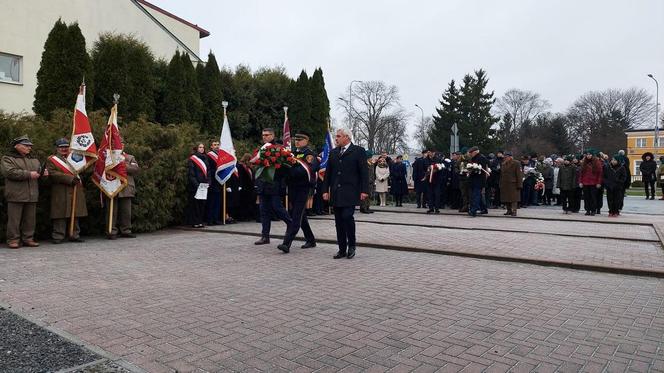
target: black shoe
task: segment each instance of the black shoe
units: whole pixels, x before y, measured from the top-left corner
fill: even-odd
[[[316,242],[306,242],[299,248],[303,249],[312,248],[316,247]]]
[[[502,215],[508,216],[512,214],[511,210],[507,210],[507,212]]]
[[[425,213],[429,214],[433,214],[434,212],[434,210],[429,210]]]
[[[136,235],[132,233],[123,233],[119,236],[121,237],[126,238],[136,238]]]
[[[360,213],[366,213],[364,214],[368,213],[368,210],[364,209],[360,209]]]
[[[285,253],[289,253],[289,246],[285,244],[281,244],[276,247],[280,250]]]
[[[591,211],[590,216],[595,216],[595,214],[596,213],[592,212]]]
[[[80,238],[70,238],[69,240],[70,242],[81,243],[85,242],[84,240],[79,237]]]
[[[356,250],[357,249],[353,246],[351,246],[348,248],[347,259],[351,259],[355,256]]]
[[[269,244],[270,242],[269,238],[267,237],[261,237],[260,239],[253,243],[256,245],[260,245]]]
[[[338,251],[333,257],[333,259],[338,259],[346,257],[346,253],[341,251]]]
[[[52,239],[49,241],[53,244],[62,244],[63,242],[63,240],[61,239]]]
[[[418,204],[416,208],[421,208],[422,206]]]
[[[488,210],[482,210],[482,211],[478,213],[482,215],[488,214]]]
[[[440,214],[440,212],[437,208],[434,212],[434,214]]]
[[[116,235],[110,234],[112,235],[106,235],[106,238],[109,240],[115,240],[117,239],[117,235]]]
[[[366,213],[369,214],[373,214],[374,212],[375,211],[367,210]]]

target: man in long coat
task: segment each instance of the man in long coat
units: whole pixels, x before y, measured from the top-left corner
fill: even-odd
[[[60,244],[65,239],[68,229],[68,224],[72,215],[72,203],[74,187],[76,185],[76,206],[73,235],[69,236],[69,240],[73,242],[84,242],[80,237],[80,228],[78,222],[78,218],[87,216],[87,210],[84,187],[79,176],[73,173],[68,166],[66,159],[70,152],[69,145],[69,140],[62,138],[55,142],[57,151],[56,155],[52,155],[47,162],[46,165],[51,183],[51,204],[50,215],[53,225],[52,238],[51,242],[55,244]]]
[[[523,185],[523,176],[520,162],[514,160],[511,152],[507,151],[504,155],[504,160],[501,167],[501,173],[499,182],[500,188],[500,201],[507,206],[507,210],[506,215],[516,216],[518,205],[520,201],[521,190]]]
[[[338,259],[345,257],[352,260],[356,251],[355,222],[353,217],[355,206],[359,205],[361,200],[368,198],[368,174],[366,164],[366,152],[364,148],[351,143],[349,132],[340,128],[336,133],[335,140],[337,147],[331,151],[323,187],[323,191],[331,190],[323,193],[323,199],[330,201],[334,209],[337,238],[339,250],[333,258]]]
[[[38,178],[48,176],[48,172],[41,173],[42,168],[40,162],[30,154],[33,144],[27,136],[21,136],[12,141],[12,150],[2,157],[1,167],[2,173],[5,178],[5,186],[4,193],[7,203],[7,212],[8,216],[6,236],[8,247],[12,249],[19,249],[21,240],[25,246],[32,247],[40,246],[34,239],[36,216],[36,208],[39,193]]]
[[[132,233],[131,214],[132,200],[135,196],[136,190],[134,176],[140,172],[140,168],[134,156],[124,152],[125,164],[127,172],[127,186],[115,197],[113,213],[113,225],[111,234],[106,237],[109,239],[116,239],[119,233],[120,237],[129,238],[136,238],[135,234]],[[105,213],[106,225],[108,224],[108,213]],[[105,198],[105,204],[109,202],[108,198]]]

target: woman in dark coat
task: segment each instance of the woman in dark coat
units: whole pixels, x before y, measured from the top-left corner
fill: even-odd
[[[655,200],[655,186],[657,165],[651,152],[647,152],[642,155],[642,162],[639,167],[642,175],[642,179],[645,189],[646,199]]]
[[[624,197],[624,185],[626,177],[626,171],[624,166],[620,162],[618,158],[614,156],[609,163],[605,164],[603,174],[603,183],[606,189],[607,195],[607,200],[609,207],[609,217],[615,217],[619,216],[620,208],[622,205],[622,200]]]
[[[239,207],[234,218],[240,221],[249,221],[258,219],[257,201],[254,186],[254,182],[253,171],[250,164],[251,154],[245,153],[237,164],[238,177],[239,191]]]
[[[403,196],[408,194],[408,188],[406,179],[407,173],[406,165],[402,161],[402,156],[398,155],[394,163],[390,167],[390,191],[393,195],[395,200],[395,207],[401,207],[402,205]]]
[[[210,175],[213,173],[207,169],[207,161],[205,153],[205,146],[201,143],[192,149],[192,154],[188,160],[187,191],[188,198],[185,213],[185,224],[190,225],[195,228],[200,228],[204,227],[206,199],[196,199],[195,196],[201,183],[210,183]]]

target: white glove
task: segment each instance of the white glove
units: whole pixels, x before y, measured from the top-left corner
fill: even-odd
[[[229,186],[228,188],[226,188],[227,193],[228,192],[232,192],[232,190]]]
[[[241,191],[242,189],[242,187],[238,187],[238,191]]]
[[[439,170],[445,169],[447,167],[442,163],[437,163],[436,166]]]

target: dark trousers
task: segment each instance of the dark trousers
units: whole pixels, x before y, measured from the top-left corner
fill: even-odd
[[[522,206],[528,206],[531,204],[532,200],[532,195],[534,191],[533,186],[531,183],[524,183],[521,192],[521,201]]]
[[[356,243],[355,226],[354,216],[355,206],[345,206],[343,207],[334,207],[335,221],[339,251],[340,253],[345,254],[348,247],[355,247]]]
[[[546,205],[551,205],[552,199],[552,189],[545,189],[544,194],[543,200]]]
[[[439,210],[441,203],[441,186],[438,184],[429,184],[427,187],[427,201],[428,207],[430,211]]]
[[[562,190],[561,188],[560,194],[560,198],[559,196],[563,209],[563,211],[573,211],[572,207],[573,203],[573,197],[574,191],[572,190]]]
[[[315,242],[315,238],[309,224],[305,211],[308,195],[308,188],[299,188],[289,187],[289,213],[291,218],[291,222],[288,226],[284,239],[284,245],[289,247],[297,234],[301,228],[307,242]]]
[[[8,214],[8,219],[6,229],[6,236],[7,242],[16,242],[20,240],[26,241],[33,240],[36,222],[36,207],[37,203],[27,202],[7,202]]]
[[[282,196],[276,195],[259,195],[259,205],[262,228],[261,233],[262,237],[269,238],[271,227],[271,219],[274,214],[288,225],[291,225],[291,219],[282,203]]]
[[[199,200],[195,198],[195,191],[189,191],[186,209],[185,210],[185,224],[190,225],[194,225],[203,224],[205,221],[205,214],[206,200]]]
[[[596,212],[599,214],[603,206],[604,193],[604,189],[603,187],[597,189],[596,203],[595,208],[596,206]]]
[[[110,200],[104,195],[104,203],[106,207],[105,212],[105,221],[104,232],[111,235],[124,234],[132,234],[131,215],[131,211],[132,197],[127,197],[121,198],[117,197],[114,198],[112,229],[110,233],[108,231],[108,224],[109,214],[108,210],[110,207]]]
[[[449,190],[448,199],[448,203],[451,209],[458,209],[460,208],[462,203],[461,198],[461,193],[460,189],[456,188],[450,188]]]
[[[481,185],[477,184],[478,185],[472,185],[471,188],[470,203],[469,210],[469,214],[476,215],[478,211],[485,211],[487,208],[484,199],[482,195],[482,189],[483,189]]]
[[[579,212],[583,193],[583,189],[581,188],[576,188],[573,190],[572,197],[572,201],[570,204],[573,212]]]
[[[417,207],[420,207],[425,205],[428,198],[428,185],[424,182],[419,182],[422,184],[417,186],[415,190],[416,192],[416,201]]]
[[[644,185],[646,197],[649,198],[651,195],[654,199],[655,195],[655,180],[651,179],[649,180],[644,180]]]
[[[206,220],[209,226],[220,221],[221,199],[221,191],[217,189],[210,188],[208,191],[206,207]]]
[[[622,203],[624,196],[624,190],[621,188],[614,189],[606,189],[607,197],[607,201],[609,209],[609,213],[614,214],[619,213]]]
[[[588,212],[595,213],[597,208],[596,202],[597,198],[597,192],[598,188],[594,185],[586,186],[585,184],[583,187],[584,209]]]

